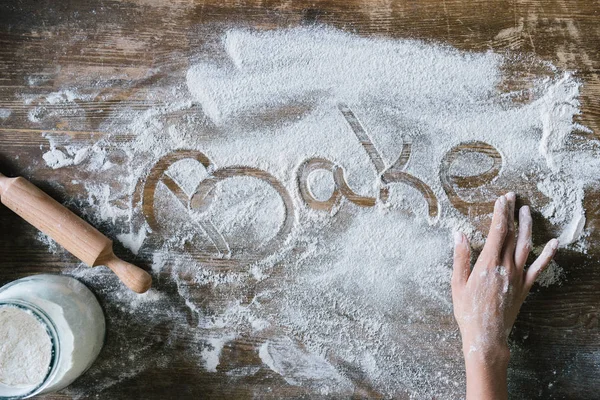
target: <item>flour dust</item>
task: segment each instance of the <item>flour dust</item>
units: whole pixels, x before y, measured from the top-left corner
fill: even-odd
[[[67,168],[88,192],[86,214],[94,222],[118,226],[117,238],[134,253],[151,261],[154,278],[174,285],[182,307],[170,306],[162,295],[136,301],[117,285],[99,295],[126,311],[131,301],[149,312],[130,315],[139,327],[176,319],[178,334],[188,335],[198,346],[188,349],[199,367],[213,373],[227,367],[219,362],[224,346],[242,336],[270,337],[255,346],[262,365],[291,385],[308,387],[322,394],[378,393],[384,396],[449,397],[460,396],[464,382],[457,329],[453,321],[449,287],[453,230],[466,232],[476,247],[485,239],[476,225],[490,214],[461,211],[441,177],[483,176],[495,163],[490,154],[471,152],[456,159],[447,172],[440,168],[450,150],[464,143],[485,142],[502,158],[499,174],[476,188],[457,188],[458,198],[473,204],[489,202],[510,185],[543,214],[564,246],[586,252],[583,198],[586,187],[597,180],[599,143],[574,144],[572,132],[590,133],[572,120],[579,112],[579,80],[546,64],[546,74],[527,83],[529,88],[502,93],[503,65],[514,61],[493,52],[467,53],[445,46],[410,40],[369,39],[325,28],[264,31],[232,30],[225,33],[216,54],[200,52],[182,80],[168,88],[148,88],[148,96],[165,99],[163,104],[145,109],[116,108],[99,128],[107,134],[102,139],[76,142],[63,135],[47,131],[49,146],[44,158],[48,168]],[[43,99],[31,100],[30,120],[35,122],[54,117],[60,109],[47,104],[64,104],[65,116],[86,112],[77,105],[78,90],[69,87]],[[408,143],[411,153],[401,171],[426,185],[437,204],[430,208],[421,188],[401,183],[387,184],[388,196],[382,196],[382,172],[394,164]],[[300,168],[309,160],[320,165],[306,177],[307,192],[302,191]],[[556,284],[564,274],[556,264],[542,279],[545,285]],[[254,375],[258,367],[242,366],[227,371],[227,376]],[[159,361],[148,354],[146,363],[129,363],[132,374]],[[93,270],[82,270],[82,279],[93,280]],[[150,204],[142,204],[143,193],[154,194]],[[98,372],[94,376],[108,388],[111,383]],[[361,145],[360,134],[366,135],[372,146]],[[133,356],[143,350],[126,348]],[[367,199],[362,205],[351,197]]]

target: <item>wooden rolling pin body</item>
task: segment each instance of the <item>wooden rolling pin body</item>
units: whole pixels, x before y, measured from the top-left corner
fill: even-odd
[[[107,265],[120,278],[122,282],[135,292],[142,293],[148,290],[151,285],[151,277],[147,272],[136,266],[120,259],[113,254],[112,241],[86,222],[31,183],[22,177],[8,178],[0,173],[0,201],[9,208],[28,222],[52,238],[71,253],[89,266]]]

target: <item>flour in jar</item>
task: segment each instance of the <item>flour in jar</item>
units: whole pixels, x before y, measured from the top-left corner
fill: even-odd
[[[0,384],[15,388],[33,388],[42,383],[48,372],[52,354],[52,343],[46,329],[38,319],[28,311],[12,306],[0,306]]]

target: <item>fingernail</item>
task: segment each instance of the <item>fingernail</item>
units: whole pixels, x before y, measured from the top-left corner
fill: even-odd
[[[520,212],[522,215],[526,215],[530,213],[530,209],[529,206],[525,205],[520,208]]]
[[[513,192],[508,192],[505,196],[508,201],[514,201],[516,198],[516,194]]]
[[[454,239],[455,245],[461,244],[463,241],[463,237],[464,237],[462,233],[457,231],[458,232],[454,232]]]
[[[558,249],[559,245],[559,240],[555,238],[550,241],[550,245],[552,250],[555,251]]]
[[[505,196],[501,196],[497,199],[496,203],[499,205],[500,205],[504,206],[506,203],[506,198]]]

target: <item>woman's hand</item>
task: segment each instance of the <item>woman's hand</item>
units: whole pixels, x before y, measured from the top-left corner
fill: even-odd
[[[518,234],[515,233],[514,213],[515,203],[515,194],[510,192],[496,201],[491,225],[485,245],[471,272],[470,265],[470,248],[466,235],[456,232],[455,237],[454,266],[452,280],[452,294],[455,316],[460,329],[467,372],[467,398],[477,399],[506,398],[506,370],[508,365],[509,355],[507,340],[521,306],[539,274],[548,266],[558,247],[558,242],[555,238],[548,242],[542,253],[525,272],[524,267],[531,248],[532,220],[528,206],[520,208]]]

